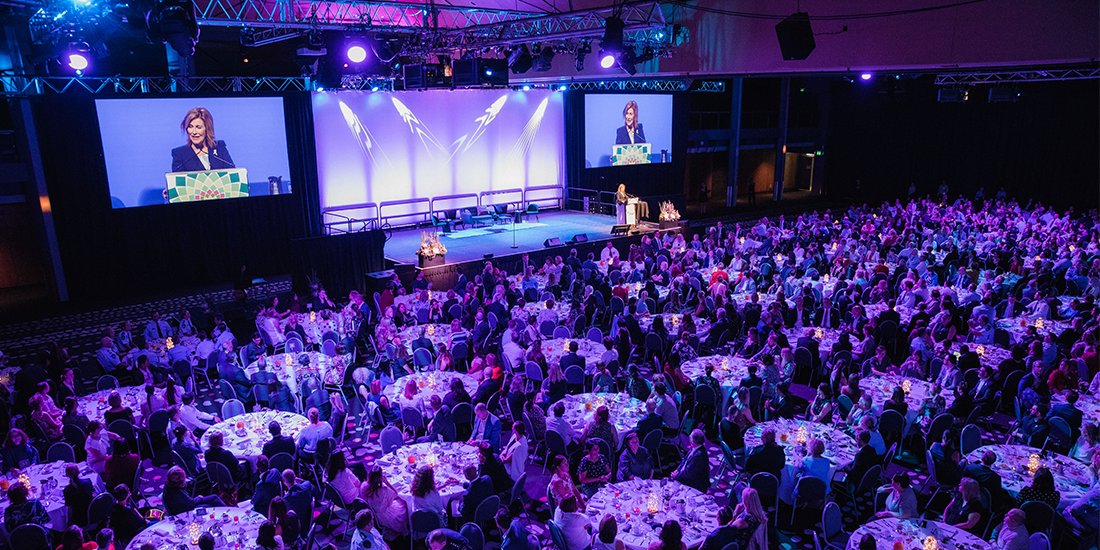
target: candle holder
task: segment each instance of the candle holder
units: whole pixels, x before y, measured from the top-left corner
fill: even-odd
[[[647,509],[651,514],[657,512],[659,508],[659,498],[655,493],[651,493],[647,498]]]
[[[815,334],[816,338],[821,339],[823,338],[823,330],[819,328],[815,330]]]
[[[168,336],[166,339],[165,345],[168,350],[174,349],[175,345],[172,338],[173,337]]]
[[[937,550],[938,546],[938,542],[934,536],[927,536],[923,542],[924,550]]]
[[[976,352],[980,357],[984,357],[985,353],[985,349],[983,345],[978,345],[976,348]]]
[[[310,321],[311,325],[316,323],[316,311],[311,311],[310,314]]]
[[[434,336],[435,330],[435,329],[434,325],[429,324],[427,327],[426,331],[429,337],[430,336]]]
[[[286,353],[285,355],[284,353],[284,364],[289,366],[292,362],[292,357],[290,353]]]
[[[1038,329],[1043,329],[1044,327],[1044,320],[1041,318],[1037,318],[1039,319],[1036,319],[1035,327]]]
[[[912,386],[912,381],[908,379],[904,379],[901,385],[901,386],[905,394],[909,394]]]
[[[201,534],[201,526],[196,523],[191,523],[188,527],[191,543],[193,545],[197,545],[199,538]]]
[[[805,444],[808,438],[808,434],[807,430],[805,426],[800,426],[797,431],[796,438],[797,443],[801,444]]]
[[[1028,465],[1029,474],[1034,475],[1036,471],[1040,466],[1040,458],[1038,454],[1031,454],[1029,458]]]

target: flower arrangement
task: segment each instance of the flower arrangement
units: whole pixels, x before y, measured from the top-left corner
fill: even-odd
[[[659,221],[676,221],[680,220],[680,216],[677,210],[671,201],[667,201],[660,203],[660,210]]]
[[[444,255],[447,251],[445,245],[441,244],[438,232],[422,232],[422,235],[420,247],[417,251],[417,255],[428,258],[432,258],[438,255]]]

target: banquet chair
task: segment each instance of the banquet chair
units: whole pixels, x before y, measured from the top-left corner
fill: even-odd
[[[431,351],[425,348],[418,348],[414,350],[413,359],[414,367],[417,367],[417,370],[422,370],[432,366],[434,363],[434,359]]]
[[[1050,550],[1051,548],[1050,540],[1047,534],[1039,532],[1040,533],[1034,533],[1030,535],[1030,550]]]
[[[528,477],[525,471],[515,482],[512,489],[509,494],[508,509],[521,510],[520,515],[527,515],[526,520],[530,526],[530,519],[529,514],[526,514],[526,505],[529,498],[525,490],[525,484]],[[516,507],[518,502],[518,508]]]
[[[559,455],[569,458],[570,454],[567,448],[562,435],[553,429],[546,429],[547,458],[548,457]]]
[[[721,549],[722,550],[739,550],[739,546],[737,542],[730,542]]]
[[[461,342],[453,345],[451,352],[454,365],[459,366],[465,366],[468,355],[468,344]]]
[[[416,319],[418,324],[426,324],[430,322],[429,311],[427,308],[422,308],[416,311]]]
[[[403,446],[404,443],[402,435],[400,430],[394,426],[390,425],[385,427],[380,433],[379,440],[383,450],[383,453],[388,454]]]
[[[723,441],[718,441],[722,452],[723,461],[720,472],[719,478],[727,472],[733,472],[737,470],[739,465],[736,457],[729,447],[727,443]]]
[[[327,339],[322,340],[322,350],[325,355],[329,357],[336,357],[337,353],[337,348],[335,340]]]
[[[878,484],[881,475],[884,470],[881,465],[874,465],[865,472],[858,485],[852,493],[848,494],[849,485],[846,483],[835,484],[834,489],[838,494],[846,495],[853,501],[868,492],[873,491]]]
[[[236,399],[229,399],[222,405],[221,414],[223,419],[229,419],[245,413],[245,407],[243,403]]]
[[[285,343],[285,349],[286,353],[296,354],[303,352],[305,347],[304,344],[297,333],[290,333]]]
[[[323,504],[326,500],[328,504],[327,510],[329,519],[328,525],[333,525],[333,519],[339,520],[335,524],[344,526],[337,538],[337,528],[334,527],[331,535],[334,539],[342,541],[346,538],[349,538],[351,533],[354,529],[354,513],[349,507],[338,490],[333,487],[331,483],[327,482],[324,485],[321,500]]]
[[[485,538],[482,530],[477,523],[467,523],[462,525],[459,532],[468,541],[471,550],[484,550],[485,542]]]
[[[219,386],[221,397],[225,400],[236,399],[237,396],[231,384],[226,380],[219,380]]]
[[[581,315],[574,322],[572,329],[573,334],[577,335],[579,339],[583,333],[584,335],[584,329],[587,327],[586,322],[587,320],[585,316]]]
[[[851,534],[844,530],[841,509],[835,502],[830,502],[826,504],[822,513],[822,538],[824,540],[826,548],[833,548],[841,550],[847,547]],[[815,547],[822,547],[818,541],[818,535],[816,531],[814,532],[815,542]]]
[[[951,485],[940,482],[937,475],[934,459],[930,450],[926,450],[926,464],[928,476],[924,484],[920,486],[918,494],[922,493],[930,483],[935,488],[928,500],[929,505],[933,502],[937,494],[942,490],[950,491],[953,487]]]
[[[456,427],[457,436],[459,441],[465,441],[472,431],[473,419],[474,418],[472,405],[469,403],[458,403],[452,410],[452,415],[453,421]]]
[[[206,463],[206,472],[211,484],[216,485],[221,488],[227,490],[235,490],[236,483],[228,469],[224,464],[214,461]]]
[[[556,326],[553,330],[552,337],[556,339],[568,339],[572,337],[572,335],[568,327],[562,326]]]
[[[839,411],[841,418],[847,418],[849,413],[853,406],[851,399],[846,395],[842,394],[837,397],[837,404],[839,408]]]
[[[434,512],[426,510],[420,510],[412,513],[410,520],[410,550],[414,548],[415,541],[426,538],[428,534],[436,529],[441,528],[439,516]]]
[[[1055,510],[1047,503],[1033,500],[1025,502],[1019,507],[1024,512],[1026,517],[1025,524],[1030,534],[1040,532],[1045,534],[1051,536],[1056,514]]]
[[[660,449],[663,439],[663,432],[659,429],[653,429],[642,438],[642,444],[648,451],[652,460],[656,462],[655,467],[658,473],[663,473],[660,457]]]
[[[283,471],[287,469],[294,469],[294,457],[288,453],[282,452],[284,453],[277,453],[269,459],[270,468],[277,471]]]
[[[50,550],[49,534],[45,528],[37,524],[31,523],[26,523],[14,529],[9,536],[9,541],[12,548],[18,548],[21,550]]]
[[[593,327],[588,330],[586,336],[588,340],[598,343],[602,343],[603,338],[602,333],[598,327]]]
[[[942,370],[943,364],[943,359],[939,357],[933,357],[929,363],[928,371],[929,369],[928,380],[937,380]]]
[[[772,519],[773,526],[778,524],[779,502],[778,494],[780,483],[778,479],[772,474],[765,472],[760,472],[752,476],[749,481],[749,486],[757,491],[765,512],[769,514]]]
[[[1049,433],[1046,442],[1043,446],[1043,450],[1053,450],[1060,453],[1066,453],[1073,444],[1072,433],[1068,422],[1062,418],[1057,416],[1053,416],[1048,419],[1049,429]]]
[[[937,442],[941,441],[944,432],[952,426],[955,417],[948,413],[941,413],[934,418],[928,428],[924,433],[924,439],[928,447]]]
[[[547,320],[540,323],[539,326],[539,332],[546,338],[551,338],[553,337],[556,326],[552,321]]]
[[[553,547],[557,550],[569,550],[566,543],[564,536],[559,526],[551,519],[551,520],[547,522],[547,526],[550,532],[552,543],[553,541]]]
[[[889,484],[891,480],[888,471],[892,463],[896,456],[899,443],[895,442],[886,452],[882,469],[882,473],[879,482],[881,485]]]
[[[500,507],[500,496],[493,495],[488,497],[477,506],[474,516],[474,523],[479,526],[484,525],[490,525]]]
[[[886,410],[881,415],[879,421],[879,431],[886,443],[900,443],[904,435],[905,425],[905,419],[901,414],[894,410]]]
[[[182,383],[190,379],[193,375],[192,368],[189,362],[182,360],[172,363],[172,369],[173,371],[179,379],[180,383]]]
[[[967,424],[962,430],[960,440],[960,452],[964,457],[974,450],[982,446],[981,435],[981,429],[975,425],[971,424]]]
[[[104,391],[119,388],[119,382],[115,376],[108,374],[100,377],[97,382],[97,391]]]
[[[421,430],[425,429],[425,424],[423,416],[420,411],[414,408],[406,407],[401,408],[401,417],[402,423],[405,429],[411,429],[414,436],[418,435],[418,429]]]
[[[108,520],[113,512],[117,501],[110,492],[105,492],[93,498],[87,513],[88,521],[88,526],[93,527],[102,524]]]
[[[247,353],[246,355],[247,347],[242,347],[237,349],[239,364],[243,368],[249,365],[247,358]],[[260,330],[261,334],[264,332]]]
[[[570,365],[565,371],[565,380],[568,386],[569,393],[574,394],[582,392],[584,389],[585,380],[584,369],[577,365]]]
[[[63,440],[72,447],[80,460],[86,459],[86,452],[84,448],[86,441],[86,434],[77,426],[70,424],[65,424],[62,428]]]
[[[51,445],[47,451],[46,456],[46,462],[51,463],[60,461],[68,463],[76,462],[75,452],[72,446],[64,442],[58,442]]]

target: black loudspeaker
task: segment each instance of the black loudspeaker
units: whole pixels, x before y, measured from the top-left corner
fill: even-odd
[[[805,60],[816,47],[808,12],[798,12],[783,20],[775,27],[783,58],[787,60]]]
[[[508,67],[507,60],[501,59],[489,59],[475,58],[473,59],[460,59],[452,61],[452,75],[454,87],[467,87],[485,85],[507,86],[508,82]]]
[[[560,238],[556,237],[555,238],[551,238],[544,241],[544,247],[549,248],[551,247],[562,246],[562,242]]]
[[[576,243],[584,243],[588,241],[587,236],[586,234],[575,234],[571,242]]]

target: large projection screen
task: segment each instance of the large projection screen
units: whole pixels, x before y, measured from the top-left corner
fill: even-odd
[[[320,92],[312,95],[321,207],[322,211],[352,205],[538,187],[564,185],[564,130],[562,93],[548,90],[517,91],[507,90],[463,90],[416,92]],[[424,212],[429,209],[426,202],[384,209],[384,217],[407,212]],[[435,201],[435,211],[475,205],[476,198]],[[486,203],[519,202],[519,193],[505,193]],[[340,211],[341,216],[374,217],[376,211]],[[552,193],[532,191],[528,199],[558,196]]]

